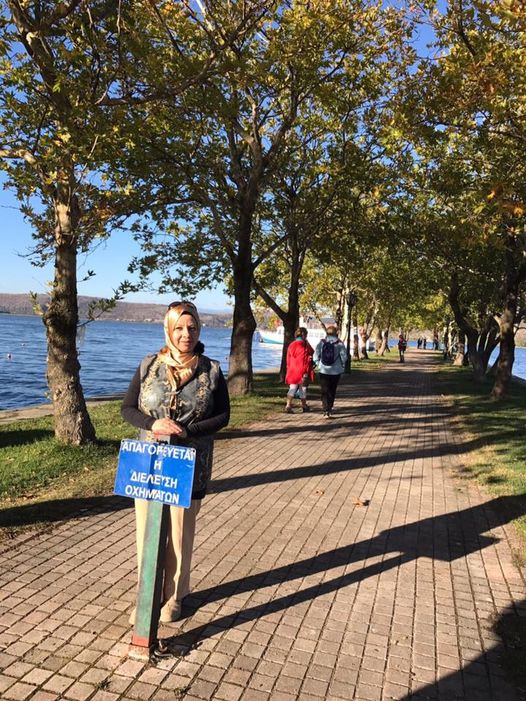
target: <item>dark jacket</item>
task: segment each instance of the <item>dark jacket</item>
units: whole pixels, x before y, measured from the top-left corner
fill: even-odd
[[[166,373],[167,365],[160,360],[158,353],[144,357],[132,380],[122,403],[121,413],[124,419],[139,429],[138,438],[145,441],[155,441],[151,428],[156,419],[168,416],[182,425],[187,430],[187,437],[165,436],[168,443],[194,447],[196,451],[196,461],[192,493],[192,499],[200,499],[205,496],[211,475],[213,456],[213,436],[219,429],[228,424],[230,413],[230,406],[227,385],[218,363],[201,354],[195,376],[176,393],[175,402],[171,402],[172,389]]]

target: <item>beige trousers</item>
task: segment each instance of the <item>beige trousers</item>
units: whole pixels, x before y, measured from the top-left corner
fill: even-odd
[[[169,507],[170,515],[166,547],[164,581],[162,602],[166,602],[172,597],[178,600],[182,599],[190,592],[190,576],[191,562],[195,532],[196,517],[200,509],[201,500],[192,500],[190,508],[174,507]],[[137,554],[139,575],[141,565],[145,530],[149,501],[136,499],[135,504]]]

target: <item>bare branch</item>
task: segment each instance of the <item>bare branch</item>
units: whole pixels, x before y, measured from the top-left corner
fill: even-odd
[[[463,0],[458,0],[459,7],[458,20],[458,33],[461,39],[473,58],[476,58],[476,53],[474,48],[472,44],[467,36],[464,25],[463,16]]]
[[[38,165],[38,161],[34,154],[29,151],[25,149],[4,149],[0,148],[0,158],[15,159],[22,159],[26,161],[29,165],[34,166]]]

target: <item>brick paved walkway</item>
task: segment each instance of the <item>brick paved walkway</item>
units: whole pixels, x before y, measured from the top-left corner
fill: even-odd
[[[200,513],[193,574],[193,594],[187,602],[185,620],[160,629],[186,656],[147,665],[126,658],[130,632],[127,622],[135,592],[133,513],[124,500],[107,497],[41,536],[11,541],[0,555],[0,698],[12,699],[89,701],[203,699],[258,701],[426,699],[480,701],[515,701],[520,693],[508,684],[498,661],[506,646],[497,633],[524,612],[525,586],[514,564],[507,520],[514,513],[506,500],[489,497],[453,475],[470,446],[451,436],[447,408],[433,388],[433,355],[409,352],[407,361],[370,374],[341,388],[333,420],[323,420],[319,409],[311,414],[280,415],[218,440],[213,486]]]

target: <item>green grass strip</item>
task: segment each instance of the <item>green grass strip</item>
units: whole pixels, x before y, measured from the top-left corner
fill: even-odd
[[[516,512],[526,513],[526,388],[522,383],[513,382],[507,397],[501,401],[493,400],[490,395],[493,384],[492,378],[488,378],[481,384],[474,383],[471,369],[444,365],[437,372],[436,378],[442,393],[448,397],[453,405],[456,428],[462,432],[464,441],[469,440],[468,464],[463,468],[463,475],[472,477],[485,486],[492,495],[515,497]],[[513,520],[522,537],[526,539],[526,516],[521,516]]]

